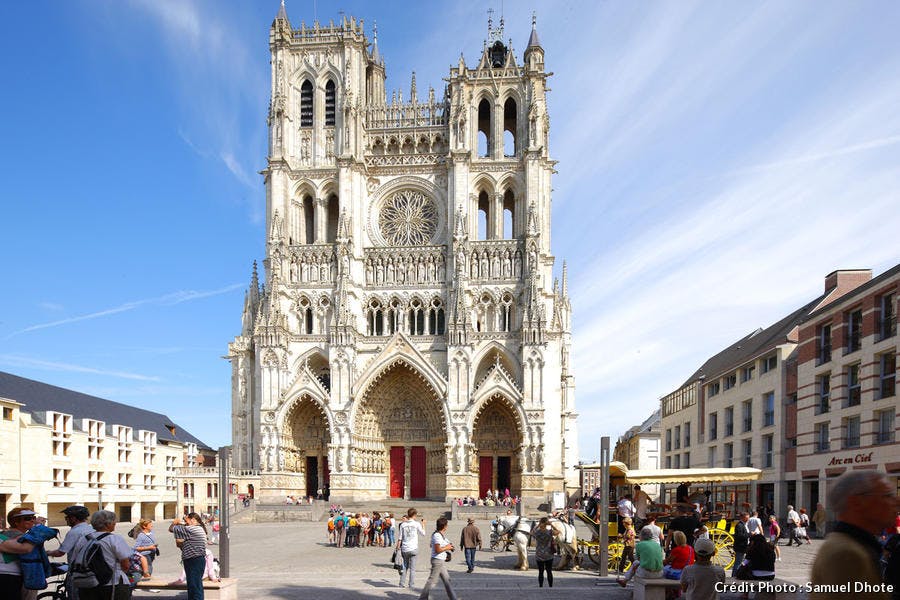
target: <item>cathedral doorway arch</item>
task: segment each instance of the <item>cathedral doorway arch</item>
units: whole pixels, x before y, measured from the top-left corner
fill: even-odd
[[[330,474],[328,459],[328,447],[330,443],[330,429],[328,419],[321,405],[305,393],[297,399],[287,413],[282,430],[281,446],[284,452],[284,471],[303,474],[306,496],[316,497],[318,490],[329,484]]]
[[[509,400],[504,396],[498,394],[492,396],[482,404],[475,418],[472,439],[478,458],[476,465],[478,470],[478,491],[480,497],[484,497],[487,491],[500,489],[501,493],[508,488],[513,495],[521,495],[522,475],[522,465],[519,457],[523,435],[516,413]]]
[[[352,424],[352,471],[369,476],[375,476],[384,482],[385,496],[400,498],[443,498],[446,490],[446,421],[438,394],[419,372],[404,361],[399,360],[383,371],[375,382],[367,388],[357,408]]]

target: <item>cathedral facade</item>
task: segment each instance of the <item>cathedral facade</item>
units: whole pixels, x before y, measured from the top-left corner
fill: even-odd
[[[552,491],[576,490],[577,436],[573,376],[570,369],[571,315],[564,264],[556,281],[550,243],[551,185],[554,163],[549,154],[544,53],[534,26],[520,62],[499,28],[492,28],[477,64],[469,68],[462,57],[450,70],[447,87],[438,98],[433,89],[419,95],[414,74],[407,99],[402,92],[387,96],[385,66],[375,36],[369,41],[361,20],[344,16],[339,24],[292,27],[283,5],[270,29],[271,71],[268,165],[264,172],[267,204],[265,280],[262,284],[255,265],[243,312],[241,332],[228,347],[232,369],[233,459],[235,468],[260,471],[260,496],[313,493],[328,483],[332,499],[445,498],[484,494],[487,489],[507,489],[526,498],[543,499]]]

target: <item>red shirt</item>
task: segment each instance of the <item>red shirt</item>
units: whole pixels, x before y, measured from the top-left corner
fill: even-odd
[[[694,553],[693,548],[685,544],[686,545],[676,546],[671,550],[669,557],[670,561],[670,566],[675,569],[682,569],[686,566],[694,562]]]

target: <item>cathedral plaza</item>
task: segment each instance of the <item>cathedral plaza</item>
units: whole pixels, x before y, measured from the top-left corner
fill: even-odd
[[[283,5],[270,28],[271,98],[268,115],[269,152],[264,177],[266,193],[266,252],[262,276],[254,265],[237,336],[227,350],[232,366],[233,462],[236,469],[260,472],[255,497],[271,501],[293,494],[314,496],[327,485],[333,502],[396,498],[444,500],[498,490],[537,504],[554,492],[573,493],[579,488],[574,380],[571,368],[571,308],[565,264],[557,264],[551,250],[551,159],[544,56],[535,22],[520,54],[504,39],[503,22],[489,24],[489,36],[477,61],[467,65],[462,55],[450,70],[445,90],[419,90],[413,72],[408,92],[385,90],[386,68],[374,29],[371,38],[362,21],[343,15],[338,23],[293,26]]]

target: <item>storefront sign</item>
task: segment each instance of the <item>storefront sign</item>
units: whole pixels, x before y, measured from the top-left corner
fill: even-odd
[[[827,466],[844,465],[867,463],[871,463],[874,452],[870,452],[868,453],[861,453],[848,457],[841,457],[833,456],[827,464]]]

